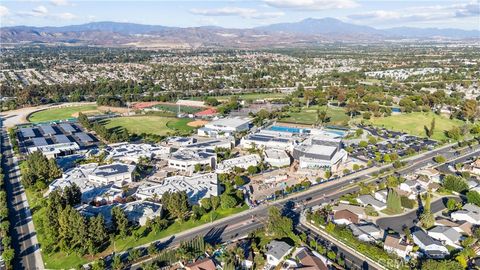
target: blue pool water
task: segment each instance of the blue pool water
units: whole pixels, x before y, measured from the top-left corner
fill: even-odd
[[[345,136],[346,131],[345,133],[345,131],[337,130],[328,129],[324,131],[326,131],[326,132],[334,134],[342,137]]]
[[[304,133],[306,131],[303,129],[291,127],[279,126],[273,126],[269,128],[271,129],[270,130],[282,132],[300,133]]]

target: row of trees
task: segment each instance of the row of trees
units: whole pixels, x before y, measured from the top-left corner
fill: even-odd
[[[5,189],[4,176],[2,167],[0,165],[0,233],[1,243],[3,248],[2,257],[5,262],[6,269],[12,269],[12,262],[15,256],[15,252],[12,246],[12,240],[10,235],[11,225],[9,221],[9,210],[7,202],[7,194]],[[4,160],[3,156],[4,155],[0,156],[2,166],[4,164]]]
[[[62,177],[62,172],[55,161],[55,159],[49,159],[44,156],[39,150],[28,155],[25,160],[20,167],[22,175],[22,184],[27,188],[33,188],[37,190],[42,190],[46,188],[49,183],[53,180]]]
[[[88,254],[95,254],[103,250],[108,246],[110,238],[115,236],[119,236],[123,238],[129,235],[132,227],[128,220],[126,215],[120,207],[116,206],[111,209],[111,223],[107,224],[102,214],[88,218],[82,215],[74,206],[81,202],[81,192],[77,185],[74,185],[53,191],[43,203],[45,210],[45,215],[41,217],[41,229],[44,233],[43,250],[48,253],[62,251],[68,254],[75,252],[81,255]]]

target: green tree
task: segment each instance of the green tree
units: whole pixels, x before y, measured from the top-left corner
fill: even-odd
[[[397,214],[402,212],[401,200],[400,196],[395,190],[391,189],[389,189],[387,196],[387,209],[392,213]]]
[[[480,193],[476,191],[469,191],[467,194],[467,199],[468,203],[470,203],[474,204],[478,206],[480,206]]]
[[[123,238],[127,236],[129,231],[128,220],[125,213],[124,212],[120,207],[116,206],[114,207],[113,207],[111,211],[112,221],[112,227],[114,232],[118,234]]]
[[[287,217],[282,216],[280,210],[275,207],[270,207],[268,211],[269,214],[266,226],[266,230],[268,234],[272,235],[275,239],[279,239],[290,236],[293,230],[293,223],[291,219]]]
[[[421,269],[424,270],[460,270],[464,269],[461,265],[461,264],[456,261],[452,260],[438,260],[428,259],[422,263],[422,265]]]
[[[445,176],[443,183],[443,187],[448,190],[454,191],[459,193],[469,189],[468,182],[467,184],[466,180],[461,177],[456,176],[452,175],[448,174],[450,175]]]
[[[235,207],[237,203],[236,199],[232,196],[228,194],[225,193],[220,196],[221,198],[221,206],[223,209],[227,209]]]
[[[173,217],[182,221],[186,219],[189,211],[189,208],[188,197],[185,191],[180,191],[178,192],[165,192],[162,196],[162,203],[168,211],[172,217]]]

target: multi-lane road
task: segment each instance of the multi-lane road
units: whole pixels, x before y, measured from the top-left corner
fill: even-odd
[[[287,198],[278,200],[269,204],[264,204],[236,215],[213,222],[157,241],[163,247],[172,247],[177,245],[183,241],[191,239],[199,235],[203,235],[208,240],[223,241],[227,241],[242,237],[259,228],[263,227],[270,206],[274,206],[284,208],[287,202],[294,202],[302,206],[292,210],[291,216],[295,218],[295,213],[297,216],[303,208],[315,206],[323,203],[327,203],[340,197],[345,194],[357,191],[360,187],[349,183],[369,180],[374,172],[378,172],[383,169],[389,168],[392,165],[387,165],[371,170],[367,170],[356,173],[340,179],[313,187],[309,190],[291,196]],[[400,174],[407,174],[434,163],[432,158],[438,155],[442,155],[449,160],[457,158],[467,158],[476,155],[480,152],[480,145],[467,150],[469,152],[462,156],[458,156],[455,149],[452,148],[453,145],[448,145],[443,147],[411,157],[405,160],[408,164],[396,172]],[[347,254],[359,269],[375,269],[365,261],[359,262],[358,258],[354,258],[351,254]],[[133,269],[138,269],[138,264],[131,267]]]
[[[2,154],[4,158],[3,171],[5,175],[4,181],[6,187],[10,221],[12,228],[11,233],[13,246],[16,256],[13,262],[14,269],[44,269],[43,263],[31,214],[24,189],[20,181],[20,175],[18,163],[13,154],[11,145],[5,128],[2,126],[0,132],[2,143]]]

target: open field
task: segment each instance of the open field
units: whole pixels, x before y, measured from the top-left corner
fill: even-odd
[[[326,109],[326,106],[310,106],[309,108],[303,107],[300,112],[292,112],[288,114],[288,117],[282,119],[278,122],[285,122],[302,124],[311,125],[316,123],[317,119],[317,109],[324,110]],[[347,125],[350,118],[345,112],[344,108],[332,107],[328,107],[327,112],[327,116],[331,120],[325,124],[332,125],[336,125],[343,126]]]
[[[425,137],[424,125],[430,128],[430,124],[433,118],[435,118],[435,129],[432,138],[440,141],[446,139],[444,132],[456,126],[460,126],[464,124],[461,120],[455,119],[451,119],[437,115],[432,112],[425,113],[421,112],[415,112],[406,114],[394,115],[387,117],[373,118],[370,120],[365,120],[365,122],[379,127],[384,127],[392,130],[405,132],[416,136]]]
[[[127,129],[131,133],[141,134],[142,133],[147,133],[161,135],[167,135],[168,132],[174,132],[175,130],[184,131],[189,131],[194,129],[193,127],[186,125],[192,120],[188,119],[181,119],[172,117],[152,116],[132,116],[130,117],[119,117],[106,120],[105,123],[106,127],[110,129],[123,128]]]
[[[178,110],[179,106],[177,105],[171,104],[173,105],[167,104],[158,104],[160,105],[155,105],[154,107],[160,110],[168,112],[172,112],[176,114],[178,113]],[[196,107],[190,106],[180,106],[180,111],[181,113],[192,114],[196,113],[205,109],[205,108]]]
[[[90,114],[99,114],[100,112],[96,105],[83,105],[79,106],[72,106],[60,108],[54,108],[36,112],[31,114],[28,118],[29,122],[43,122],[50,121],[63,120],[77,116],[79,112],[87,112]]]

